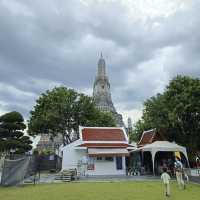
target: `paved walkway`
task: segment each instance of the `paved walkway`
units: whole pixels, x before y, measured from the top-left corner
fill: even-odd
[[[189,178],[190,182],[194,182],[195,183],[200,184],[200,177],[195,177],[197,176],[193,177],[195,176],[190,176]]]
[[[26,184],[33,183],[35,180],[35,183],[56,183],[61,182],[63,181],[55,180],[56,174],[42,173],[42,175],[41,173],[39,177],[38,173],[36,176],[32,176],[25,179],[24,182]]]
[[[114,176],[108,175],[110,176],[94,176],[86,177],[82,177],[78,180],[76,182],[103,182],[101,181],[106,182],[123,181],[139,181],[154,180],[158,180],[161,178],[157,176]]]
[[[98,176],[82,177],[79,179],[72,182],[113,182],[134,181],[150,181],[159,180],[160,182],[160,176],[152,176],[148,175],[150,176]],[[59,180],[55,180],[56,174],[44,173],[43,172],[40,176],[40,180],[37,174],[36,179],[36,183],[63,183],[63,181]],[[200,177],[190,176],[189,178],[190,182],[192,182],[200,184]],[[34,179],[34,177],[30,177],[25,180],[25,183],[33,183]],[[172,178],[172,180],[175,180],[175,178]]]
[[[91,176],[93,177],[89,176],[91,177],[82,177],[79,179],[72,182],[111,182],[128,181],[145,181],[160,180],[160,177],[156,176]],[[41,174],[39,179],[38,175],[36,176],[36,180],[35,178],[37,184],[40,183],[60,183],[64,182],[60,180],[55,180],[56,174]],[[33,183],[34,179],[34,177],[33,176],[28,178],[23,182],[28,183]]]

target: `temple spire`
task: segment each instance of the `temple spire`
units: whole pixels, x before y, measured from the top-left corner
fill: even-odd
[[[102,52],[101,53],[100,58],[98,62],[98,72],[97,76],[102,76],[100,77],[106,76],[106,66],[105,61],[103,57]]]
[[[109,112],[111,113],[116,122],[116,125],[121,127],[125,127],[123,122],[122,115],[118,114],[114,106],[112,101],[110,89],[110,85],[108,77],[106,74],[106,64],[102,54],[102,51],[99,56],[100,56],[99,60],[98,61],[98,68],[97,75],[94,82],[93,89],[93,95],[94,101],[96,106],[100,111]]]

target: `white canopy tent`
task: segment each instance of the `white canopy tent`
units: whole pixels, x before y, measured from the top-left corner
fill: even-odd
[[[147,151],[151,152],[152,157],[153,169],[153,174],[154,172],[155,156],[157,152],[161,152],[159,151],[166,152],[179,152],[183,153],[183,154],[185,157],[189,165],[188,158],[186,148],[175,143],[173,143],[166,141],[156,141],[151,144],[148,144],[142,147],[138,148],[135,150],[134,150],[130,152],[143,151],[143,152]]]

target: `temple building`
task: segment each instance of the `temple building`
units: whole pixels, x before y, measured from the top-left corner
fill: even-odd
[[[79,130],[80,138],[77,140],[61,148],[61,151],[63,156],[62,163],[62,170],[67,170],[75,168],[79,177],[89,176],[104,175],[126,175],[127,171],[126,161],[126,157],[129,156],[129,151],[135,149],[136,147],[128,143],[128,137],[124,128],[125,127],[81,127],[80,125]]]
[[[98,69],[96,77],[94,82],[93,89],[93,97],[97,108],[102,111],[107,112],[111,112],[116,122],[116,125],[119,127],[123,127],[125,126],[121,114],[118,114],[114,106],[112,101],[110,89],[110,85],[108,77],[106,74],[106,63],[101,53],[101,56],[98,62]]]

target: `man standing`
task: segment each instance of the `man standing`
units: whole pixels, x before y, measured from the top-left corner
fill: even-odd
[[[175,160],[175,165],[174,163],[176,177],[178,185],[180,186],[178,187],[185,189],[185,184],[183,178],[183,164],[181,162],[179,157],[176,157]]]
[[[165,194],[167,198],[168,197],[170,196],[170,177],[168,173],[167,172],[167,168],[163,168],[163,172],[161,176],[161,178],[163,182],[165,190]]]

